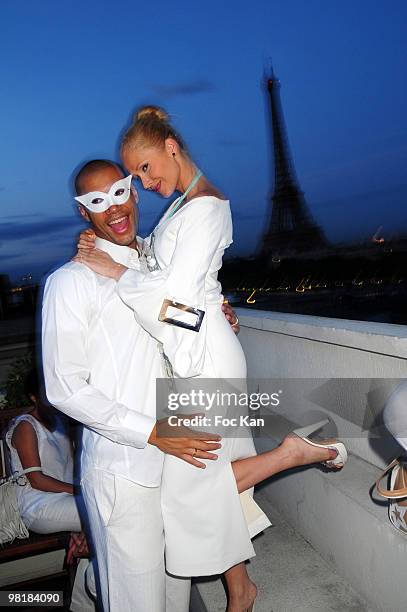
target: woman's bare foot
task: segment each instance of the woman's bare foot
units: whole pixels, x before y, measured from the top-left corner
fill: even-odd
[[[293,462],[293,466],[297,466],[308,465],[314,463],[321,463],[333,459],[337,456],[337,451],[332,449],[311,445],[295,434],[290,434],[282,441],[281,448],[288,452],[292,458]]]
[[[251,606],[256,598],[257,594],[257,588],[255,584],[249,579],[245,584],[239,585],[239,589],[235,589],[233,593],[229,592],[228,606],[227,607],[226,612],[245,612],[250,609]]]

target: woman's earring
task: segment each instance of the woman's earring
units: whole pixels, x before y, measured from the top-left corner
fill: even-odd
[[[175,152],[173,152],[172,155],[175,159]]]

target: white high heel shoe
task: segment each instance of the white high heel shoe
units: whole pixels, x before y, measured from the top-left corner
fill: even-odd
[[[321,463],[327,467],[332,467],[336,469],[342,468],[346,463],[348,455],[345,445],[341,442],[327,443],[318,443],[311,441],[308,437],[320,429],[329,422],[328,418],[311,425],[295,429],[292,432],[309,444],[316,447],[324,448],[337,451],[337,456],[334,458]]]

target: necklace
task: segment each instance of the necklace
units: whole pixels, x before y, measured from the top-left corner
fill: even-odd
[[[168,214],[164,216],[162,220],[159,223],[157,227],[163,223],[168,221],[177,211],[186,197],[197,183],[203,174],[201,170],[197,170],[195,175],[185,191],[180,197],[177,202],[175,206],[170,210]]]
[[[197,183],[203,174],[199,169],[185,191],[176,202],[176,204],[160,221],[150,236],[150,243],[148,246],[145,240],[144,244],[143,253],[146,259],[146,264],[148,271],[152,272],[161,269],[156,259],[154,249],[155,234],[157,229],[169,221],[172,217],[179,209],[186,197]]]

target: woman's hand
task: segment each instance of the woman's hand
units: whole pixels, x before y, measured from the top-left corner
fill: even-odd
[[[75,557],[89,557],[89,551],[87,543],[85,534],[82,532],[71,532],[69,541],[67,554],[66,561],[69,566],[72,563]]]
[[[82,250],[86,250],[86,251],[94,249],[96,236],[95,232],[91,229],[86,229],[80,233],[80,234],[77,246],[79,252]]]
[[[236,335],[237,334],[238,334],[240,330],[239,320],[236,314],[231,306],[228,302],[229,301],[225,300],[222,305],[222,310]]]
[[[118,281],[128,268],[114,261],[109,254],[97,248],[93,248],[92,250],[87,250],[83,249],[71,260],[73,261],[84,264],[95,272],[101,275]]]

